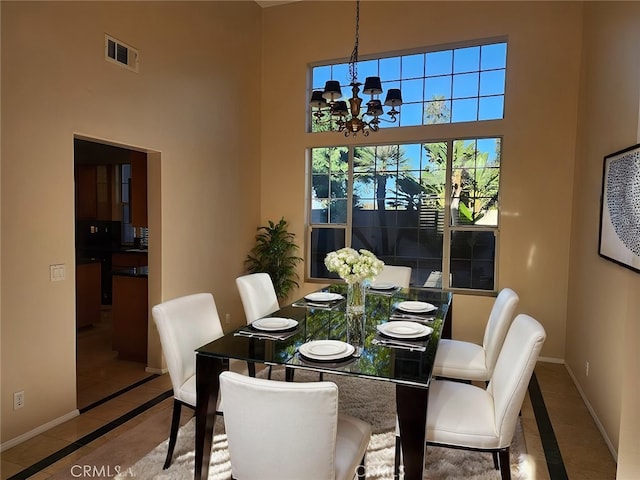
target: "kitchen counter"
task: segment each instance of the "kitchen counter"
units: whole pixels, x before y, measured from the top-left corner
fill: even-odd
[[[92,257],[77,257],[76,260],[76,265],[84,265],[94,263],[101,263],[101,259],[100,258]]]
[[[141,277],[148,278],[148,266],[142,266],[138,267],[123,267],[112,270],[112,275],[115,276]]]

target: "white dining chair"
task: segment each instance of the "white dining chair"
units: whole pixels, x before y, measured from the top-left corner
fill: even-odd
[[[236,284],[238,289],[245,314],[247,325],[255,320],[268,315],[276,311],[280,308],[274,286],[271,278],[268,273],[253,273],[236,278]]]
[[[405,288],[409,288],[410,286],[412,271],[412,267],[389,265],[385,264],[380,274],[375,277],[375,283],[390,283]]]
[[[239,292],[245,315],[247,325],[258,319],[266,316],[275,312],[280,308],[278,300],[272,280],[268,273],[254,273],[241,276],[236,278],[236,285]],[[249,375],[255,378],[255,364],[249,361],[247,364]],[[269,378],[271,374],[271,367],[269,367]]]
[[[449,380],[433,380],[429,390],[426,430],[426,445],[488,452],[494,454],[494,463],[500,471],[503,480],[511,479],[510,464],[510,448],[516,428],[520,410],[535,366],[546,337],[545,331],[541,324],[533,318],[525,314],[519,314],[510,327],[496,363],[493,375],[487,387],[483,388],[470,384]],[[400,449],[396,447],[396,465],[399,464]]]
[[[504,288],[499,293],[494,303],[486,326],[482,345],[454,339],[441,339],[438,344],[432,375],[436,377],[440,377],[471,381],[489,381],[505,337],[512,321],[520,298],[511,288]]]
[[[164,469],[169,467],[175,447],[180,420],[181,409],[183,405],[194,409],[196,404],[196,358],[195,349],[223,336],[223,331],[213,296],[209,293],[198,293],[173,299],[154,306],[152,310],[152,316],[158,329],[163,352],[173,389],[174,399],[168,449]]]
[[[231,464],[232,478],[242,480],[305,480],[323,479],[352,480],[357,473],[359,478],[364,478],[364,458],[371,435],[371,425],[353,417],[338,414],[338,388],[334,382],[285,382],[249,377],[230,372],[222,372],[220,376],[220,388],[225,408],[224,421]]]

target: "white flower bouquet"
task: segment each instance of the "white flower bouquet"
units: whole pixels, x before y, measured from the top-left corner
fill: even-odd
[[[327,254],[325,258],[325,264],[328,270],[336,273],[349,284],[360,283],[367,279],[371,279],[378,275],[383,269],[384,263],[380,260],[371,252],[365,249],[356,250],[347,247]]]

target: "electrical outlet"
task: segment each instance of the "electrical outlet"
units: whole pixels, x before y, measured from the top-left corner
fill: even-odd
[[[588,378],[589,375],[589,363],[587,360],[585,363],[585,373]]]
[[[225,316],[225,322],[226,324],[230,324],[231,316],[231,314],[230,313],[226,313]]]
[[[25,395],[24,391],[14,392],[14,402],[13,409],[16,410],[21,408],[24,407],[25,401]]]

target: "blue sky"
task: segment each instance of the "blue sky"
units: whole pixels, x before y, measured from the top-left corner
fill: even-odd
[[[367,76],[380,76],[384,92],[381,96],[382,102],[389,88],[401,88],[404,103],[400,109],[399,123],[392,124],[382,123],[380,127],[422,125],[424,121],[424,113],[429,101],[435,97],[442,98],[453,123],[468,121],[486,120],[502,118],[504,113],[504,101],[507,43],[501,43],[484,45],[361,61],[357,64],[357,78],[362,84]],[[313,67],[313,89],[323,89],[325,82],[330,79],[337,80],[342,84],[343,99],[351,97],[348,63]],[[369,96],[361,94],[365,102],[369,100]]]

